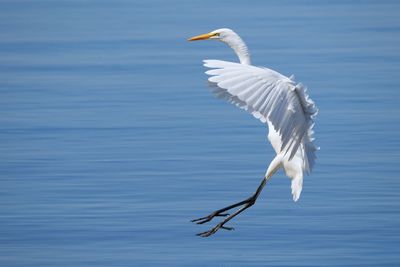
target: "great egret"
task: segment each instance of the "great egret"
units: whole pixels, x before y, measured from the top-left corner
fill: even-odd
[[[208,40],[216,40],[224,42],[232,48],[240,60],[240,64],[236,63],[218,60],[204,60],[204,66],[212,69],[205,72],[212,77],[207,80],[219,89],[219,93],[230,102],[241,108],[246,110],[262,122],[267,124],[269,129],[268,139],[271,143],[276,155],[270,164],[261,183],[254,194],[245,200],[215,211],[205,217],[192,220],[198,224],[203,224],[210,221],[215,217],[227,217],[210,230],[197,234],[201,236],[206,237],[215,233],[220,229],[233,230],[233,228],[224,226],[227,222],[254,204],[266,183],[278,169],[283,168],[286,174],[291,180],[291,188],[294,202],[299,199],[302,188],[304,173],[309,174],[313,168],[316,158],[315,154],[318,149],[313,142],[313,132],[314,120],[318,110],[313,101],[309,98],[305,87],[301,84],[295,84],[293,77],[287,77],[271,69],[251,65],[250,55],[247,46],[239,36],[232,29],[223,28],[191,38],[187,41]],[[231,214],[225,212],[237,207],[241,207]]]

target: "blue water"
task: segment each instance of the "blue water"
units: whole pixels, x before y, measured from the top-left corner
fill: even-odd
[[[34,1],[4,0],[0,5],[0,266],[383,266],[400,266],[400,134],[400,90],[399,85],[400,57],[400,1],[201,1]],[[205,58],[237,60],[229,48],[217,42],[186,42],[187,37],[229,26],[241,35],[251,50],[254,64],[273,68],[306,84],[320,111],[315,129],[318,144],[321,148],[315,170],[305,181],[301,200],[295,204],[291,198],[289,180],[280,172],[268,184],[256,205],[229,223],[237,229],[232,232],[222,230],[212,237],[205,239],[194,235],[209,228],[192,224],[190,220],[247,197],[256,189],[274,153],[266,140],[266,127],[250,115],[212,96],[208,89],[201,60]]]

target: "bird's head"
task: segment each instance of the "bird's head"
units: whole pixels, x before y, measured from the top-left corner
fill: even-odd
[[[230,46],[236,53],[240,60],[242,64],[251,65],[250,59],[250,55],[248,49],[246,45],[240,37],[233,30],[226,28],[222,28],[210,32],[205,34],[199,35],[188,39],[188,41],[209,40],[218,40],[223,42]]]
[[[222,29],[218,29],[205,34],[198,35],[188,39],[188,41],[208,40],[217,40],[225,42],[227,42],[229,39],[238,37],[238,36],[235,32],[230,29],[226,28],[220,28]]]

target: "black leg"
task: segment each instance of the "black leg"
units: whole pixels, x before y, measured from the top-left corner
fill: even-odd
[[[229,216],[229,213],[222,213],[226,211],[242,205],[249,203],[253,197],[252,197],[245,200],[234,204],[218,210],[211,213],[210,215],[192,220],[192,222],[196,222],[198,224],[203,224],[210,221],[215,217],[222,217]]]
[[[208,216],[192,220],[192,222],[196,222],[198,224],[203,224],[210,221],[215,217],[222,217],[229,216],[213,228],[208,231],[197,234],[203,237],[207,237],[217,232],[219,229],[234,230],[234,228],[230,227],[226,227],[223,225],[245,210],[253,205],[256,201],[267,181],[264,177],[260,185],[252,196],[244,200],[234,204],[218,210],[213,212]],[[224,212],[240,206],[242,207],[230,215]]]
[[[232,227],[226,227],[223,225],[245,210],[255,204],[256,198],[249,198],[249,202],[245,203],[243,207],[236,211],[221,222],[211,229],[207,231],[197,234],[198,236],[207,237],[216,233],[219,229],[234,230],[234,228]]]

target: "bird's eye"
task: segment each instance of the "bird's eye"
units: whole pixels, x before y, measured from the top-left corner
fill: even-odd
[[[220,33],[215,33],[214,36],[220,36]]]

